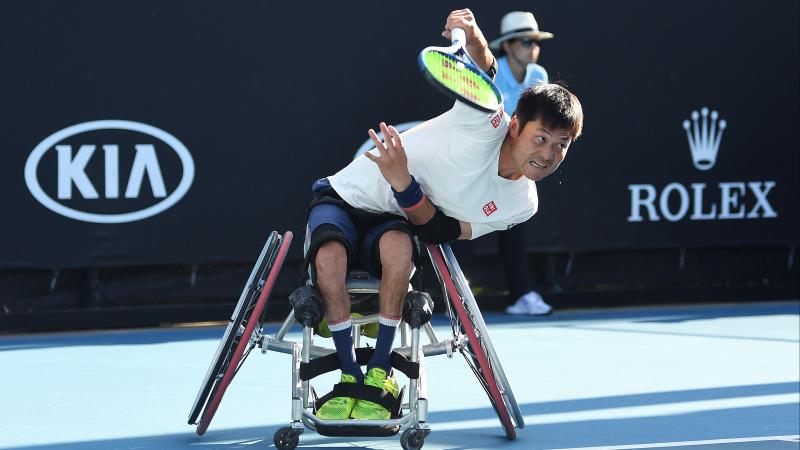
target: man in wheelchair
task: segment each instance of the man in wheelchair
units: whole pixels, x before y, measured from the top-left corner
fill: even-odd
[[[458,102],[449,111],[401,134],[394,127],[381,123],[382,141],[372,129],[369,134],[376,147],[335,174],[314,182],[308,222],[309,245],[306,257],[311,269],[313,282],[324,300],[326,321],[332,335],[342,372],[340,384],[357,383],[382,389],[385,395],[398,396],[398,386],[391,373],[390,354],[415,258],[414,234],[424,243],[445,243],[460,239],[472,239],[496,230],[504,230],[530,219],[539,207],[535,182],[552,174],[564,159],[570,144],[581,135],[583,115],[579,100],[561,84],[543,83],[524,91],[512,116],[505,115],[502,109],[489,115]],[[353,346],[350,307],[346,286],[347,271],[354,264],[380,278],[380,313],[376,345],[365,374],[358,363]],[[466,31],[467,50],[481,68],[493,77],[496,63],[471,12],[465,9],[452,12],[448,17],[443,35],[448,38],[451,28],[460,27]],[[391,411],[378,403],[339,395],[328,400],[316,411],[319,419],[389,419]]]
[[[312,277],[325,303],[327,326],[332,336],[342,370],[341,383],[358,383],[380,388],[397,398],[399,390],[394,377],[390,376],[391,368],[389,360],[396,329],[400,321],[402,302],[408,289],[408,282],[413,266],[411,228],[406,221],[391,214],[372,213],[356,209],[345,202],[331,186],[326,178],[313,183],[314,197],[312,201],[308,224],[310,239],[307,257],[312,263]],[[381,279],[379,299],[380,311],[376,348],[368,364],[366,377],[357,362],[353,345],[349,295],[346,288],[346,277],[352,263]],[[390,411],[377,403],[346,397],[335,397],[324,404],[316,413],[320,419],[390,419]]]

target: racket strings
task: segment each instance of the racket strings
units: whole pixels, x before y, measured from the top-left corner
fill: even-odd
[[[449,55],[436,51],[429,51],[424,56],[424,63],[427,70],[432,77],[444,87],[473,102],[485,107],[492,109],[499,107],[498,99],[491,85],[469,66]]]

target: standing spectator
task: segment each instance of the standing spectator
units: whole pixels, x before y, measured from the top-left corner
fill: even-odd
[[[545,69],[537,63],[541,50],[540,45],[541,41],[553,38],[553,34],[540,30],[532,12],[513,11],[506,14],[501,21],[500,36],[489,44],[491,49],[498,57],[498,71],[495,82],[503,96],[505,109],[508,114],[513,114],[522,91],[535,83],[548,82],[548,75]],[[510,299],[517,299],[515,303],[506,309],[506,313],[521,315],[547,315],[553,310],[532,287],[528,265],[524,223],[498,234],[499,251],[509,292]]]

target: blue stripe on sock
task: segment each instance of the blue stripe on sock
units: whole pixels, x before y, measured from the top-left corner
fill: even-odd
[[[370,360],[367,367],[369,368],[377,366],[383,368],[388,374],[391,368],[390,363],[390,353],[392,349],[397,326],[390,326],[382,324],[379,324],[379,330],[375,348],[373,355]]]
[[[363,383],[364,375],[360,367],[357,362],[352,337],[352,326],[343,330],[331,332],[335,347],[342,371],[356,377],[359,383]]]

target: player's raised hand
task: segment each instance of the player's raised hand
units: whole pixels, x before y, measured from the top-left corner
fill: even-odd
[[[376,164],[385,180],[398,192],[406,189],[411,184],[411,178],[408,170],[407,161],[407,156],[405,152],[399,132],[392,126],[387,126],[384,122],[380,122],[380,129],[384,138],[383,143],[374,130],[368,130],[368,134],[379,152],[379,156],[376,156],[368,151],[363,154]]]
[[[485,48],[489,48],[487,42],[478,26],[475,18],[472,12],[468,9],[454,10],[448,15],[442,36],[451,41],[451,30],[454,28],[460,28],[464,29],[466,37],[466,41],[465,45],[471,54],[474,50],[476,54],[480,52]]]

